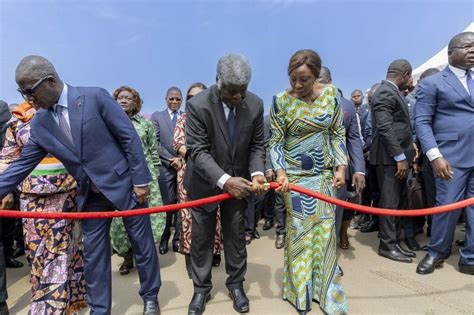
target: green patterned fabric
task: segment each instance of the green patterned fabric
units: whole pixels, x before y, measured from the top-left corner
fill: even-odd
[[[149,207],[155,207],[163,205],[158,183],[160,161],[155,129],[152,122],[137,114],[131,118],[133,124],[140,138],[150,173],[155,180],[150,184],[151,194],[150,193]],[[131,250],[131,245],[126,232],[125,227],[121,218],[113,218],[110,231],[112,247],[121,257]],[[150,215],[151,224],[155,243],[159,243],[166,224],[166,213],[158,213]]]
[[[290,95],[285,91],[275,97],[270,112],[271,126],[270,152],[274,169],[285,169],[290,182],[297,185],[331,196],[336,196],[336,189],[332,187],[333,169],[339,165],[347,165],[347,155],[345,145],[345,133],[343,125],[343,114],[336,97],[336,87],[327,84],[313,104],[308,104]],[[324,312],[328,314],[345,314],[348,310],[347,300],[341,282],[341,272],[337,264],[335,222],[335,206],[307,196],[292,192],[284,195],[287,212],[287,233],[284,262],[283,297],[300,310],[311,310],[312,299],[317,301]]]

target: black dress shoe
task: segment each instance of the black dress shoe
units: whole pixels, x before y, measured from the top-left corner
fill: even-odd
[[[188,308],[188,315],[202,315],[205,310],[205,305],[210,299],[211,298],[210,293],[194,293],[194,294]]]
[[[120,276],[121,275],[126,275],[130,273],[130,269],[132,269],[134,265],[133,264],[133,255],[132,251],[130,251],[126,253],[124,257],[124,260],[119,269]]]
[[[229,295],[233,301],[233,306],[236,311],[240,313],[245,313],[249,312],[249,301],[243,289],[235,289],[229,291]]]
[[[440,258],[437,259],[433,257],[428,254],[426,254],[422,260],[420,262],[417,267],[416,271],[418,274],[422,274],[424,275],[429,274],[434,272],[435,268],[439,268],[443,265],[444,261],[444,259]]]
[[[360,227],[360,232],[365,233],[369,233],[377,231],[379,231],[379,227],[378,224],[371,220],[366,224]]]
[[[219,267],[221,262],[221,256],[218,252],[218,254],[214,254],[213,256],[213,260],[212,265],[214,267]]]
[[[396,244],[394,248],[402,254],[406,256],[411,258],[415,258],[416,257],[416,253],[413,252],[402,247],[401,244]]]
[[[473,275],[474,275],[474,265],[470,265],[458,263],[459,268],[459,272],[466,274]]]
[[[260,235],[258,231],[256,229],[253,233],[253,239],[260,239]]]
[[[156,301],[146,301],[144,305],[144,308],[143,315],[159,315],[161,314],[158,302]]]
[[[418,242],[417,242],[415,238],[407,238],[405,241],[406,244],[408,248],[412,251],[420,251],[422,249]]]
[[[0,315],[9,315],[9,310],[6,302],[1,302],[0,305]]]
[[[455,243],[456,246],[463,247],[465,246],[465,240],[456,240]]]
[[[166,254],[168,251],[168,242],[160,242],[159,249],[159,253],[162,255]]]
[[[264,232],[265,231],[271,229],[273,226],[273,221],[269,220],[265,220],[263,227]]]
[[[173,252],[178,252],[179,250],[179,241],[175,241],[171,242],[174,244],[172,244],[173,250]]]
[[[276,249],[280,249],[284,247],[285,245],[285,234],[277,234],[275,242],[275,245]]]
[[[13,258],[17,258],[26,254],[25,253],[24,247],[17,247],[13,252],[12,256]]]
[[[5,257],[5,266],[8,268],[20,268],[24,266],[24,264],[23,263],[18,261],[12,257],[11,256],[9,257]]]
[[[408,257],[404,255],[400,252],[396,250],[393,250],[391,251],[379,249],[377,253],[381,256],[395,261],[407,263],[412,263],[412,258]]]

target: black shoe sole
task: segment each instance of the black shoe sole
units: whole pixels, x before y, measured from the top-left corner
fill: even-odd
[[[459,268],[459,272],[462,273],[470,275],[474,275],[474,269],[472,267],[468,267],[458,266]]]

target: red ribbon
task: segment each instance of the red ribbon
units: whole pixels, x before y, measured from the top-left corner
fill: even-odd
[[[182,203],[151,208],[117,211],[89,212],[66,212],[56,213],[34,212],[7,210],[0,210],[0,217],[19,218],[67,219],[109,219],[115,217],[124,217],[146,215],[162,212],[175,211],[185,208],[189,208],[201,206],[213,203],[218,203],[233,198],[229,193],[224,193],[219,195]],[[451,204],[430,208],[411,210],[399,210],[369,207],[348,202],[303,188],[296,185],[290,184],[290,189],[295,192],[301,193],[341,207],[361,212],[378,215],[395,216],[423,216],[458,210],[468,206],[474,205],[474,198],[472,198]],[[280,185],[272,181],[269,188],[276,189]]]

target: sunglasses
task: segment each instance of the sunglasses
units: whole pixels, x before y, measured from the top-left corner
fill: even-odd
[[[412,92],[415,88],[415,86],[414,85],[410,85],[406,87],[405,86],[404,90],[409,90],[407,91]]]
[[[47,76],[46,76],[37,81],[32,87],[24,89],[18,88],[17,90],[22,96],[26,101],[29,97],[34,97],[34,90],[38,88],[43,82],[52,77],[49,75]]]
[[[180,102],[181,100],[181,98],[173,97],[167,99],[170,101],[176,101]]]

